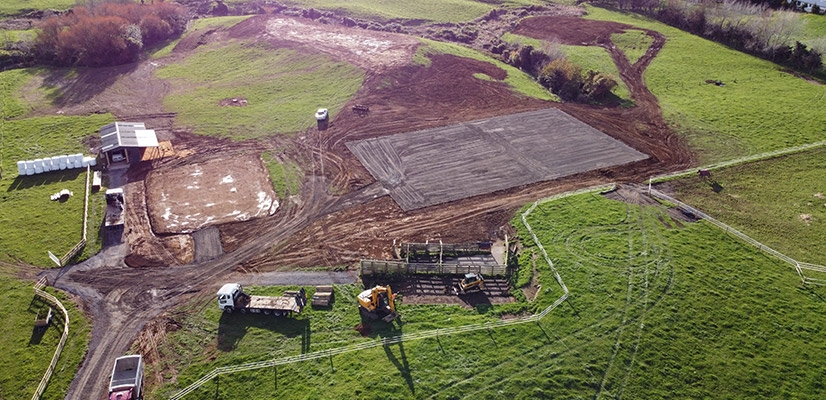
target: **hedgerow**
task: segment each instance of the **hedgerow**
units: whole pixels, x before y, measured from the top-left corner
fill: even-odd
[[[122,3],[104,3],[88,7],[84,6],[76,7],[61,15],[47,19],[42,25],[36,40],[37,57],[44,63],[62,66],[104,66],[117,65],[135,61],[143,48],[176,37],[184,31],[188,19],[186,9],[177,4],[159,2],[152,4]]]

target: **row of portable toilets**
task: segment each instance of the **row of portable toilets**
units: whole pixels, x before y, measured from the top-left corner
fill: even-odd
[[[19,175],[33,175],[51,171],[80,168],[85,168],[88,166],[95,166],[97,162],[96,157],[84,157],[83,154],[73,154],[71,155],[63,155],[39,159],[19,161],[17,162],[18,172]]]

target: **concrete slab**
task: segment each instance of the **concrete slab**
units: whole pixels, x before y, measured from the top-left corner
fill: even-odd
[[[648,156],[557,109],[550,108],[541,110],[469,122],[461,124],[352,142],[346,144],[376,180],[382,184],[403,210],[411,210],[546,180],[550,180],[578,173],[645,160]]]

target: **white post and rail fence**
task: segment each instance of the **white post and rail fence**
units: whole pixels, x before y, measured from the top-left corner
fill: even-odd
[[[60,311],[63,318],[63,331],[60,340],[50,363],[31,400],[39,400],[45,390],[54,371],[67,340],[69,332],[69,316],[67,311],[61,302],[54,296],[42,290],[47,283],[46,278],[42,277],[34,286],[35,295],[39,297]]]

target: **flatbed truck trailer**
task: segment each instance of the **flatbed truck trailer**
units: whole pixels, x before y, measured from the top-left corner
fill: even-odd
[[[222,286],[217,294],[219,307],[223,312],[230,313],[236,312],[245,313],[259,313],[267,315],[284,316],[288,316],[294,313],[300,313],[303,309],[307,302],[306,293],[303,287],[297,291],[287,291],[281,296],[265,296],[249,295],[243,292],[242,286],[237,283],[229,283]]]

